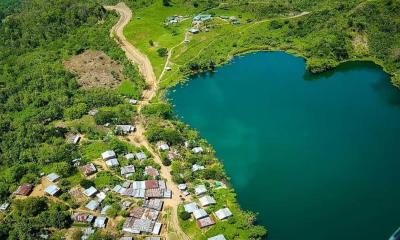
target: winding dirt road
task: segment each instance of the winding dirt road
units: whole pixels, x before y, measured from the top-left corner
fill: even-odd
[[[123,29],[130,21],[132,17],[132,11],[124,3],[120,3],[114,6],[105,6],[105,9],[112,11],[116,11],[120,16],[120,18],[116,25],[112,28],[110,34],[118,43],[125,53],[128,59],[138,66],[139,70],[145,81],[148,87],[142,94],[142,98],[138,105],[139,113],[139,120],[136,124],[137,131],[128,136],[129,139],[134,145],[146,147],[154,157],[155,162],[161,165],[160,175],[166,180],[167,187],[172,191],[172,198],[165,200],[164,204],[165,208],[171,208],[171,218],[168,224],[167,230],[163,235],[168,239],[170,239],[170,230],[175,234],[178,239],[185,240],[191,240],[180,228],[177,213],[177,208],[181,200],[179,196],[180,192],[176,184],[173,183],[171,174],[170,173],[170,167],[167,167],[162,164],[161,158],[157,151],[153,149],[145,136],[145,131],[142,117],[140,117],[140,109],[145,105],[149,103],[151,99],[155,96],[158,89],[158,82],[153,70],[151,63],[146,55],[143,54],[136,48],[132,44],[128,42],[123,33]]]

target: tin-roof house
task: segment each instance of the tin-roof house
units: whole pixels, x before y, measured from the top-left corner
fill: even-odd
[[[91,197],[95,194],[97,193],[97,189],[94,187],[92,186],[88,188],[83,191],[83,194],[87,196],[87,197]]]
[[[207,191],[206,187],[204,186],[206,185],[199,185],[195,187],[195,193],[196,195],[200,195],[206,193]]]
[[[107,160],[116,158],[116,154],[113,150],[110,150],[103,152],[101,155],[104,160]]]
[[[14,195],[28,196],[32,191],[33,189],[33,184],[27,183],[28,184],[24,184],[18,187],[18,188],[14,193]]]
[[[94,164],[93,163],[89,163],[89,164],[82,166],[80,168],[82,172],[85,176],[88,176],[95,173],[97,170]]]
[[[54,196],[58,194],[60,190],[60,188],[59,188],[55,185],[50,185],[48,186],[44,189],[44,191],[45,193],[51,196]]]
[[[201,197],[199,200],[202,207],[204,207],[214,204],[216,204],[216,202],[214,198],[208,195]]]
[[[106,160],[106,162],[105,162],[108,167],[114,167],[119,166],[119,163],[117,159],[115,158],[111,158],[113,159]]]
[[[218,235],[207,239],[210,240],[226,240],[226,239],[223,234],[220,234]]]
[[[193,202],[186,204],[184,206],[185,211],[189,213],[193,213],[194,211],[198,209],[197,204]]]
[[[135,127],[132,125],[116,125],[115,129],[118,135],[119,134],[126,135],[134,131],[135,131]]]
[[[57,181],[60,177],[58,174],[54,173],[50,173],[50,174],[46,176],[46,179],[51,182],[53,182]]]
[[[203,209],[197,209],[193,211],[193,214],[196,220],[207,217],[208,216],[207,212]]]
[[[121,176],[127,177],[132,176],[135,171],[135,169],[134,165],[130,165],[122,167],[121,166],[120,174],[121,172]]]
[[[90,210],[93,211],[95,211],[99,206],[99,202],[95,200],[91,200],[85,207]]]
[[[192,152],[198,154],[196,153],[200,153],[204,151],[202,147],[196,147],[192,149]]]
[[[215,216],[216,215],[218,219],[222,220],[227,218],[233,215],[232,214],[232,213],[229,208],[223,208],[215,212]]]
[[[100,217],[97,217],[93,225],[94,227],[99,228],[105,228],[107,223],[107,218],[103,216],[98,216]]]

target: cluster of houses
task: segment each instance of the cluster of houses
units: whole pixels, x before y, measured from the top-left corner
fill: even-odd
[[[165,25],[171,25],[176,24],[184,20],[184,17],[182,16],[175,15],[173,16],[167,17],[165,21]]]
[[[209,215],[205,209],[208,206],[216,204],[216,202],[214,198],[207,194],[207,189],[205,185],[199,185],[194,188],[195,193],[199,198],[199,202],[200,208],[197,203],[193,202],[188,203],[184,205],[184,210],[188,213],[192,214],[198,225],[201,229],[214,225],[216,223],[214,219],[216,218],[220,220],[224,220],[232,216],[232,213],[229,208],[222,208],[215,212],[214,213],[214,217]]]

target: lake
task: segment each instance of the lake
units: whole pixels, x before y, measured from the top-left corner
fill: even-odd
[[[232,62],[219,68],[216,72],[196,75],[187,84],[174,88],[168,96],[173,104],[175,113],[199,132],[216,149],[218,157],[223,163],[243,209],[259,212],[258,221],[269,230],[268,240],[386,240],[400,225],[400,91],[391,85],[389,76],[377,66],[368,62],[354,62],[343,64],[333,71],[318,75],[306,74],[304,59],[281,52],[261,52],[234,58]]]

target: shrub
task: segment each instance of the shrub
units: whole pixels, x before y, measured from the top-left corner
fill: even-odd
[[[188,220],[190,217],[190,213],[189,213],[185,211],[180,211],[179,213],[179,217],[183,220]]]
[[[161,48],[157,50],[158,55],[161,57],[166,57],[168,55],[168,51],[167,48]]]

